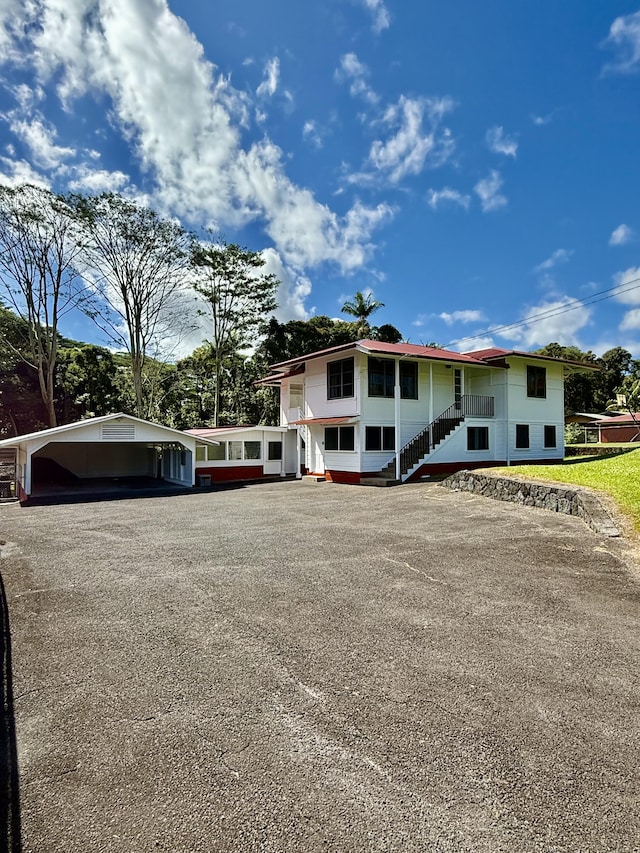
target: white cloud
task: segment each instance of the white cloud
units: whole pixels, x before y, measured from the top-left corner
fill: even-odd
[[[555,341],[565,346],[580,346],[578,334],[590,321],[592,311],[580,301],[568,296],[563,296],[558,299],[525,308],[524,320],[517,327],[501,330],[497,329],[493,332],[503,338],[515,342],[523,348],[529,350],[545,345],[550,342]]]
[[[428,203],[434,210],[442,203],[451,203],[459,205],[465,209],[469,208],[471,200],[470,196],[448,187],[438,191],[429,188],[427,198]]]
[[[466,310],[459,310],[451,313],[443,312],[437,316],[450,326],[456,323],[464,323],[481,322],[487,319],[481,310],[468,309]]]
[[[71,148],[60,146],[55,143],[56,133],[55,129],[40,116],[29,119],[20,116],[16,110],[8,114],[9,125],[11,130],[29,149],[33,162],[38,166],[45,169],[56,169],[64,160],[75,156],[76,150]]]
[[[634,235],[632,229],[628,226],[624,224],[621,224],[613,231],[609,240],[609,245],[614,246],[618,246],[623,245],[632,241]]]
[[[492,152],[501,154],[515,158],[517,154],[518,144],[514,137],[505,136],[504,131],[502,126],[494,126],[487,131],[486,136],[486,141],[489,148]]]
[[[373,18],[372,28],[375,33],[379,33],[390,26],[390,15],[383,1],[384,0],[363,0],[365,6],[371,11]]]
[[[620,331],[627,331],[640,329],[640,308],[635,308],[625,313],[624,317],[619,326]]]
[[[508,202],[506,197],[500,193],[503,183],[503,179],[498,171],[492,170],[487,178],[481,180],[475,185],[474,190],[481,200],[482,210],[485,212],[491,212],[506,206]]]
[[[318,149],[322,148],[323,144],[322,136],[318,128],[317,123],[313,120],[307,120],[303,127],[303,138],[311,143],[314,147]]]
[[[617,286],[613,294],[616,301],[628,305],[640,305],[640,267],[636,268],[632,267],[623,272],[617,273],[614,277],[614,281]]]
[[[379,97],[366,81],[369,74],[369,70],[366,65],[361,62],[355,53],[348,53],[342,56],[339,67],[334,74],[335,78],[339,83],[348,80],[350,81],[349,91],[352,97],[360,97],[370,104],[377,104]]]
[[[450,343],[447,347],[460,352],[472,352],[491,348],[495,346],[493,338],[487,335],[478,335]]]
[[[606,64],[603,72],[620,73],[631,73],[637,71],[640,65],[640,11],[616,18],[611,26],[609,34],[604,44],[611,47],[615,54],[613,62]]]
[[[172,13],[165,0],[147,0],[143,3],[118,0],[35,0],[12,7],[17,18],[13,31],[22,33],[22,55],[33,63],[40,83],[55,82],[64,107],[72,110],[74,99],[92,92],[110,98],[110,120],[121,129],[147,174],[156,182],[154,205],[191,223],[240,227],[256,220],[263,225],[284,263],[297,269],[332,261],[347,273],[369,260],[375,250],[371,234],[393,216],[393,209],[384,203],[370,208],[357,201],[342,217],[317,200],[309,190],[296,186],[285,174],[283,152],[267,137],[246,149],[242,144],[241,129],[248,125],[252,105],[247,95],[233,87],[204,56],[203,49],[183,20]],[[277,65],[273,59],[264,82],[267,96],[277,85]],[[97,172],[95,180],[118,181],[120,176]],[[75,175],[75,180],[90,180],[88,173]],[[6,0],[0,18],[6,21]]]
[[[264,70],[264,78],[262,82],[258,87],[256,93],[260,97],[272,97],[276,92],[278,87],[280,70],[279,59],[276,56],[266,63]]]
[[[91,169],[84,165],[81,165],[71,170],[77,175],[68,182],[69,189],[75,192],[87,192],[92,194],[96,194],[104,192],[120,192],[129,182],[129,177],[124,173],[120,171],[111,172],[103,169]]]
[[[32,184],[39,187],[50,188],[50,183],[48,179],[40,173],[34,170],[31,165],[24,160],[15,160],[0,156],[0,185],[14,187],[24,183]]]
[[[451,157],[455,144],[448,129],[440,129],[440,123],[444,115],[454,107],[451,98],[430,99],[401,96],[397,104],[388,107],[382,120],[383,124],[393,132],[386,140],[375,140],[371,147],[368,160],[371,167],[384,174],[392,184],[399,183],[406,175],[417,175],[422,171],[428,158],[430,166],[440,166]],[[425,131],[423,124],[426,118],[430,128]]]
[[[535,114],[531,115],[531,119],[532,123],[536,126],[544,126],[548,124],[552,121],[553,116],[553,112],[546,115],[537,115]]]
[[[562,263],[566,263],[572,255],[574,251],[561,248],[553,252],[551,256],[539,264],[534,269],[535,273],[547,272]]]

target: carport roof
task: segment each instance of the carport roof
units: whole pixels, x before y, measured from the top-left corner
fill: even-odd
[[[74,430],[115,420],[127,421],[152,427],[167,433],[167,440],[182,440],[186,437],[195,438],[189,433],[139,418],[135,416],[121,413],[114,414],[85,419],[80,421],[1,440],[0,447],[16,447],[24,444],[33,439],[49,438],[53,439],[57,436]],[[208,444],[216,445],[220,443],[202,436],[198,436],[198,440]]]

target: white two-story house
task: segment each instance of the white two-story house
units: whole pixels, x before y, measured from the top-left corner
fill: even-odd
[[[564,379],[570,372],[592,369],[587,365],[529,353],[497,348],[465,353],[410,344],[392,344],[363,340],[288,360],[273,366],[271,375],[262,382],[280,387],[281,426],[289,429],[292,440],[284,443],[288,470],[301,470],[336,482],[359,483],[381,474],[403,482],[459,469],[516,463],[561,461],[564,455]]]

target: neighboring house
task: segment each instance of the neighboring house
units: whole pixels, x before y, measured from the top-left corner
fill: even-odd
[[[202,438],[215,440],[215,444],[200,444],[196,449],[196,472],[197,482],[206,482],[208,477],[212,482],[257,479],[282,476],[296,473],[295,440],[286,427],[250,426],[227,426],[223,427],[190,429],[186,432],[198,439]]]
[[[187,488],[196,484],[196,436],[121,413],[88,419],[0,441],[0,459],[9,466],[11,454],[15,468],[16,497],[24,502],[32,496],[53,491],[57,494],[72,493],[90,481],[145,479],[152,481],[160,480]],[[206,444],[216,444],[205,437],[201,440]]]
[[[634,421],[630,413],[609,417],[601,418],[593,422],[593,427],[598,429],[599,439],[600,443],[629,442],[636,442],[640,441],[640,413],[635,413],[636,423]]]
[[[272,373],[261,382],[281,388],[281,425],[295,433],[298,463],[302,463],[302,447],[306,452],[305,471],[337,482],[356,483],[367,481],[374,475],[384,475],[405,481],[464,468],[515,463],[560,461],[564,455],[564,379],[570,372],[595,369],[589,365],[529,353],[495,348],[465,353],[409,344],[390,344],[365,339],[272,365]]]

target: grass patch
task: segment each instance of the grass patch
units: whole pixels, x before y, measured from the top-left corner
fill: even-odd
[[[547,465],[521,465],[499,470],[506,475],[515,474],[531,479],[538,479],[594,488],[607,493],[614,499],[622,511],[631,517],[636,529],[640,531],[640,449],[607,457],[597,456],[566,459],[561,464]]]

